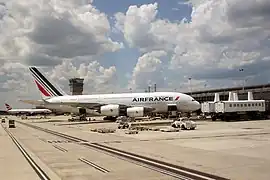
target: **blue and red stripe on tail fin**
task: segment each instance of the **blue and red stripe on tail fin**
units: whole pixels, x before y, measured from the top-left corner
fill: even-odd
[[[52,84],[36,67],[29,67],[30,72],[34,79],[34,81],[36,84],[44,100],[45,99],[51,97],[67,95],[64,91],[57,86]]]
[[[9,104],[5,103],[6,108],[7,110],[11,110],[12,108]]]

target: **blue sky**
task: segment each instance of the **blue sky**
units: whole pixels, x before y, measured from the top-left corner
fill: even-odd
[[[93,5],[102,12],[106,13],[109,17],[113,17],[115,13],[120,12],[124,13],[128,10],[129,6],[134,5],[140,6],[144,4],[154,3],[157,2],[158,4],[158,11],[157,18],[162,19],[167,19],[172,22],[180,21],[184,18],[190,20],[190,16],[192,8],[190,5],[180,3],[186,1],[174,0],[167,1],[165,0],[116,0],[112,3],[108,5],[108,0],[94,0]],[[116,52],[108,53],[104,54],[99,61],[104,67],[109,67],[115,65],[117,68],[118,79],[121,79],[121,84],[125,86],[127,82],[127,77],[122,74],[132,74],[133,69],[137,62],[138,58],[141,54],[137,48],[128,48],[128,45],[125,43],[125,48],[122,49]],[[120,34],[112,33],[111,38],[118,41],[125,42],[125,38]],[[108,18],[112,28],[114,23],[114,18]]]
[[[176,21],[180,20],[184,17],[190,18],[191,7],[187,5],[183,4],[181,4],[181,2],[185,2],[184,0],[180,1],[181,0],[168,0],[170,1],[162,0],[114,0],[113,3],[109,4],[107,0],[94,0],[93,5],[95,5],[100,11],[104,12],[110,16],[114,15],[117,12],[123,12],[123,13],[127,11],[129,6],[134,5],[140,6],[144,4],[148,4],[157,2],[159,5],[159,9],[158,18],[166,18],[172,21]],[[174,8],[178,8],[180,10],[175,10]]]

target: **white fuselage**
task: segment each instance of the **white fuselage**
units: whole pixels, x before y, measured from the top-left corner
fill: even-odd
[[[8,113],[12,114],[16,114],[23,113],[21,114],[27,113],[31,114],[36,113],[50,113],[52,112],[48,109],[10,109],[12,110],[7,110]]]
[[[200,109],[200,103],[192,98],[191,96],[182,93],[172,92],[153,92],[151,93],[131,93],[111,94],[107,94],[85,95],[75,95],[59,96],[50,98],[46,100],[49,104],[56,104],[60,105],[60,104],[64,105],[79,104],[89,105],[97,103],[100,104],[113,104],[124,105],[134,107],[148,107],[156,109],[152,112],[168,112],[168,105],[176,105],[178,111],[185,112],[195,111]]]
[[[68,105],[61,104],[47,103],[46,103],[42,100],[21,100],[22,102],[33,105],[41,107],[52,110],[53,112],[70,113],[77,114],[79,113],[79,109],[77,107],[73,107]],[[88,109],[86,109],[86,113],[89,115],[99,115],[99,114],[92,110]]]
[[[46,103],[47,104],[43,104],[42,106],[49,109],[57,111],[57,112],[68,113],[78,114],[79,113],[79,109],[78,108],[67,105],[60,104]],[[86,109],[86,114],[91,115],[97,116],[100,114],[92,110],[88,109]]]

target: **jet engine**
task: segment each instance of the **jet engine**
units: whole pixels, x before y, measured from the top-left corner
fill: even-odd
[[[105,106],[101,106],[100,109],[100,113],[103,115],[112,117],[115,116],[126,116],[126,110],[125,108],[121,108],[120,105],[103,105]]]
[[[154,109],[142,107],[133,107],[131,108],[127,108],[127,116],[132,117],[141,117],[145,116],[145,115],[153,110]]]
[[[103,105],[105,106],[101,106],[100,110],[100,114],[111,117],[120,116],[138,117],[142,117],[146,115],[147,113],[152,111],[153,110],[152,108],[138,107],[132,107],[130,108],[122,107],[119,105]]]

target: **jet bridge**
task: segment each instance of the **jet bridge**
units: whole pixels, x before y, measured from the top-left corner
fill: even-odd
[[[217,119],[217,118],[223,120],[231,119],[238,120],[243,118],[244,119],[258,119],[265,118],[265,113],[266,109],[264,108],[266,107],[265,100],[255,100],[254,101],[252,92],[248,92],[248,99],[246,100],[239,100],[238,98],[238,94],[236,93],[229,92],[229,97],[227,101],[219,101],[218,94],[215,94],[215,100],[212,102],[206,102],[202,104],[202,112],[206,115],[211,115],[211,117],[213,121]]]

